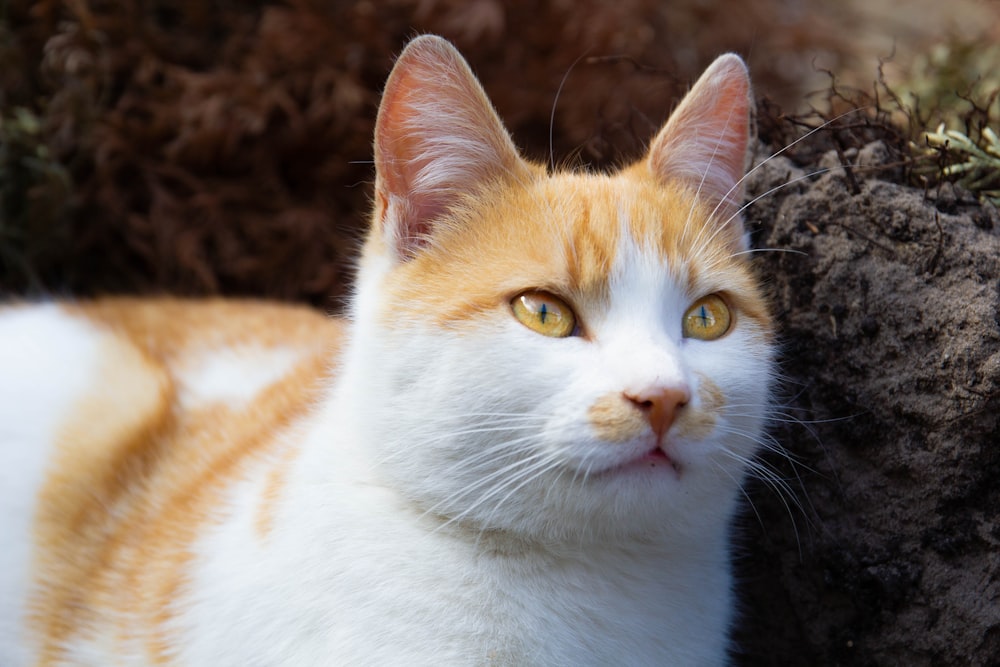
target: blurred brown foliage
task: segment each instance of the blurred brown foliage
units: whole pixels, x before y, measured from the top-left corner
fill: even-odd
[[[790,18],[779,0],[764,0],[746,5],[638,0],[530,3],[489,0],[391,0],[386,2],[133,0],[9,1],[0,31],[0,290],[86,295],[112,292],[251,295],[303,300],[334,308],[349,284],[351,264],[369,209],[370,143],[379,90],[395,55],[411,35],[431,31],[451,38],[470,60],[518,142],[534,159],[572,161],[603,168],[638,154],[693,77],[720,51],[737,50],[750,55],[757,86],[780,98],[798,94],[802,45],[837,52],[822,21]],[[769,54],[755,63],[754,52]]]

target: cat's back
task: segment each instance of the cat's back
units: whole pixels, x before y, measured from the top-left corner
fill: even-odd
[[[198,302],[169,299],[110,299],[81,304],[28,304],[0,307],[0,545],[0,664],[20,664],[28,656],[6,655],[27,626],[52,639],[74,631],[70,626],[88,620],[63,616],[77,604],[100,599],[109,586],[169,587],[168,579],[178,573],[160,572],[157,577],[137,576],[149,566],[141,562],[142,540],[176,539],[178,553],[196,525],[179,531],[171,516],[190,515],[191,503],[209,503],[212,491],[239,475],[249,460],[270,455],[280,434],[311,408],[324,384],[342,336],[338,322],[306,308],[251,302],[213,300]],[[117,561],[116,580],[101,571]]]

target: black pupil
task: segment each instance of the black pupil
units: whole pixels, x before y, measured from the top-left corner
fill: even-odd
[[[704,305],[700,307],[700,311],[699,316],[702,322],[703,327],[709,327],[709,318],[706,307]]]
[[[541,306],[539,313],[541,322],[543,325],[546,321],[547,315],[547,306],[543,303]]]

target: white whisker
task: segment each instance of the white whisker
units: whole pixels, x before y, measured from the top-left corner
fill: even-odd
[[[689,229],[691,220],[705,183],[721,147],[724,142],[724,137],[721,132],[712,151],[712,153],[702,173],[701,179],[695,192],[691,207],[689,209],[688,214],[682,229],[684,234]],[[716,205],[709,217],[711,218],[722,204],[728,200],[729,195],[733,193],[737,186],[733,185]],[[727,131],[733,118],[734,109],[730,108],[724,127]],[[744,176],[738,183],[743,181]]]
[[[845,117],[854,113],[867,110],[870,107],[862,107],[849,110],[839,115],[824,122],[767,157],[747,171],[730,189],[726,194],[727,197],[739,188],[755,172],[773,159],[779,156],[805,139]],[[725,201],[725,196],[710,213],[709,218],[714,217],[721,205],[721,201]],[[727,224],[733,218],[731,217],[722,224]]]
[[[714,463],[716,467],[733,481],[740,492],[746,499],[751,509],[757,518],[758,522],[762,528],[765,526],[763,519],[756,507],[752,498],[746,490],[742,481],[733,476],[731,472],[723,466],[717,462]]]
[[[534,455],[520,460],[482,479],[476,481],[472,486],[464,488],[448,497],[462,497],[470,494],[483,486],[492,479],[519,467],[525,468],[506,478],[502,484],[493,487],[485,493],[481,495],[469,506],[440,525],[436,530],[440,530],[449,525],[459,521],[482,506],[485,502],[499,494],[512,485],[527,477],[528,479],[518,484],[511,492],[504,496],[505,501],[511,494],[542,474],[559,464],[558,457],[551,453],[539,452]],[[445,503],[448,499],[444,499],[426,512],[425,515]]]
[[[808,256],[808,253],[798,250],[793,249],[771,248],[761,248],[753,249],[733,253],[728,257],[736,257],[741,255],[768,252],[773,252],[795,254],[806,256]]]
[[[550,167],[553,172],[555,170],[554,149],[554,122],[559,98],[566,83],[570,75],[579,63],[590,51],[589,48],[575,60],[568,68],[562,78],[555,94],[550,114],[549,135],[549,147]]]
[[[493,524],[494,518],[501,510],[506,501],[525,486],[554,469],[561,468],[561,457],[556,453],[552,453],[545,461],[529,470],[523,471],[517,476],[512,477],[504,487],[498,487],[498,492],[521,479],[523,480],[512,488],[501,498],[495,504],[492,511],[483,523],[484,529]],[[551,490],[551,485],[547,490]]]
[[[488,425],[456,431],[439,433],[433,438],[422,439],[412,444],[415,447],[422,447],[449,440],[462,436],[519,431],[524,430],[524,424],[513,424],[509,425]],[[378,460],[379,465],[384,464],[394,461],[406,455],[408,448],[399,448]]]
[[[791,521],[797,544],[801,555],[801,543],[798,526],[792,506],[794,505],[803,518],[809,521],[808,516],[790,484],[775,470],[762,461],[746,457],[724,448],[723,452],[742,465],[752,479],[759,480],[772,490],[782,503]],[[760,515],[751,500],[751,506],[760,520]],[[744,496],[748,494],[744,490]]]
[[[701,241],[699,247],[694,251],[695,256],[702,254],[711,242],[734,220],[738,219],[741,214],[748,208],[758,201],[773,194],[778,191],[802,181],[807,180],[816,176],[843,168],[843,164],[838,166],[819,169],[783,182],[746,202],[724,221],[713,226],[711,234],[705,239]]]
[[[761,199],[801,180],[827,172],[846,167],[855,167],[859,165],[840,165],[836,167],[821,169],[794,179],[775,187],[745,203],[726,219],[720,222],[707,227],[703,226],[698,231],[698,236],[693,240],[698,244],[694,256],[700,255],[722,230],[728,227],[731,222],[739,217],[748,207]],[[849,115],[866,109],[860,108],[847,111],[821,124],[759,162],[750,169],[730,187],[723,197],[721,197],[707,217],[708,220],[713,220],[721,208],[729,199],[730,195],[738,190],[752,174],[769,162],[808,137],[843,118]],[[699,238],[708,229],[712,229],[711,234],[706,238]],[[689,211],[688,224],[692,218]],[[685,224],[685,233],[689,225]],[[695,210],[693,202],[691,211]]]

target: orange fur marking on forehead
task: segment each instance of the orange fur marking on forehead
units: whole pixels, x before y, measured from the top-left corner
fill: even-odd
[[[457,327],[497,312],[520,290],[550,289],[570,299],[604,297],[623,225],[643,247],[658,248],[679,284],[687,284],[685,269],[716,257],[718,247],[729,247],[728,259],[743,246],[741,225],[729,221],[709,230],[708,218],[736,216],[749,131],[750,83],[745,63],[732,53],[720,57],[705,71],[654,138],[645,158],[614,176],[562,173],[549,177],[543,167],[523,161],[468,65],[449,43],[433,36],[414,39],[399,59],[387,83],[375,130],[376,208],[365,259],[379,254],[395,267],[387,279],[388,296],[382,312],[385,323],[402,314],[412,321],[432,321],[442,327]],[[739,296],[755,311],[753,294]],[[698,243],[712,236],[705,248]]]
[[[600,177],[569,176],[553,179],[547,178],[540,167],[534,167],[535,179],[529,183],[494,182],[453,210],[450,217],[436,223],[435,241],[391,274],[387,286],[393,314],[401,309],[421,318],[431,318],[445,327],[498,307],[524,289],[540,288],[569,296],[582,285],[603,283],[614,252],[615,225],[602,226],[598,213],[592,210],[593,200],[586,195],[588,185],[599,181]]]
[[[621,225],[614,195],[616,178],[599,175],[583,175],[565,174],[553,179],[548,185],[553,192],[562,193],[576,210],[568,222],[562,239],[568,290],[570,295],[605,296],[618,247],[621,231]]]
[[[166,625],[186,581],[193,543],[218,513],[226,486],[244,477],[260,461],[273,460],[279,434],[306,413],[325,384],[328,366],[343,335],[337,323],[307,309],[253,303],[110,300],[66,309],[104,327],[100,380],[62,425],[57,455],[41,491],[36,536],[39,585],[31,603],[30,621],[41,642],[39,665],[60,664],[65,643],[78,636],[85,637],[98,618],[117,626],[122,645],[142,645],[161,664],[172,659]],[[302,351],[298,363],[241,407],[215,402],[189,412],[179,412],[173,361],[187,355],[191,347],[245,344],[290,346]]]
[[[495,182],[437,224],[437,240],[410,261],[398,266],[389,278],[386,317],[394,317],[401,312],[449,328],[505,307],[508,300],[521,290],[537,288],[553,291],[571,299],[605,299],[622,232],[631,234],[639,246],[658,253],[679,284],[688,286],[692,299],[723,289],[742,313],[768,330],[771,325],[766,304],[746,256],[736,254],[733,239],[742,229],[735,221],[716,233],[717,221],[708,219],[712,209],[695,199],[688,186],[659,183],[641,163],[616,175],[558,174],[549,178],[537,167],[535,181],[530,184]]]

